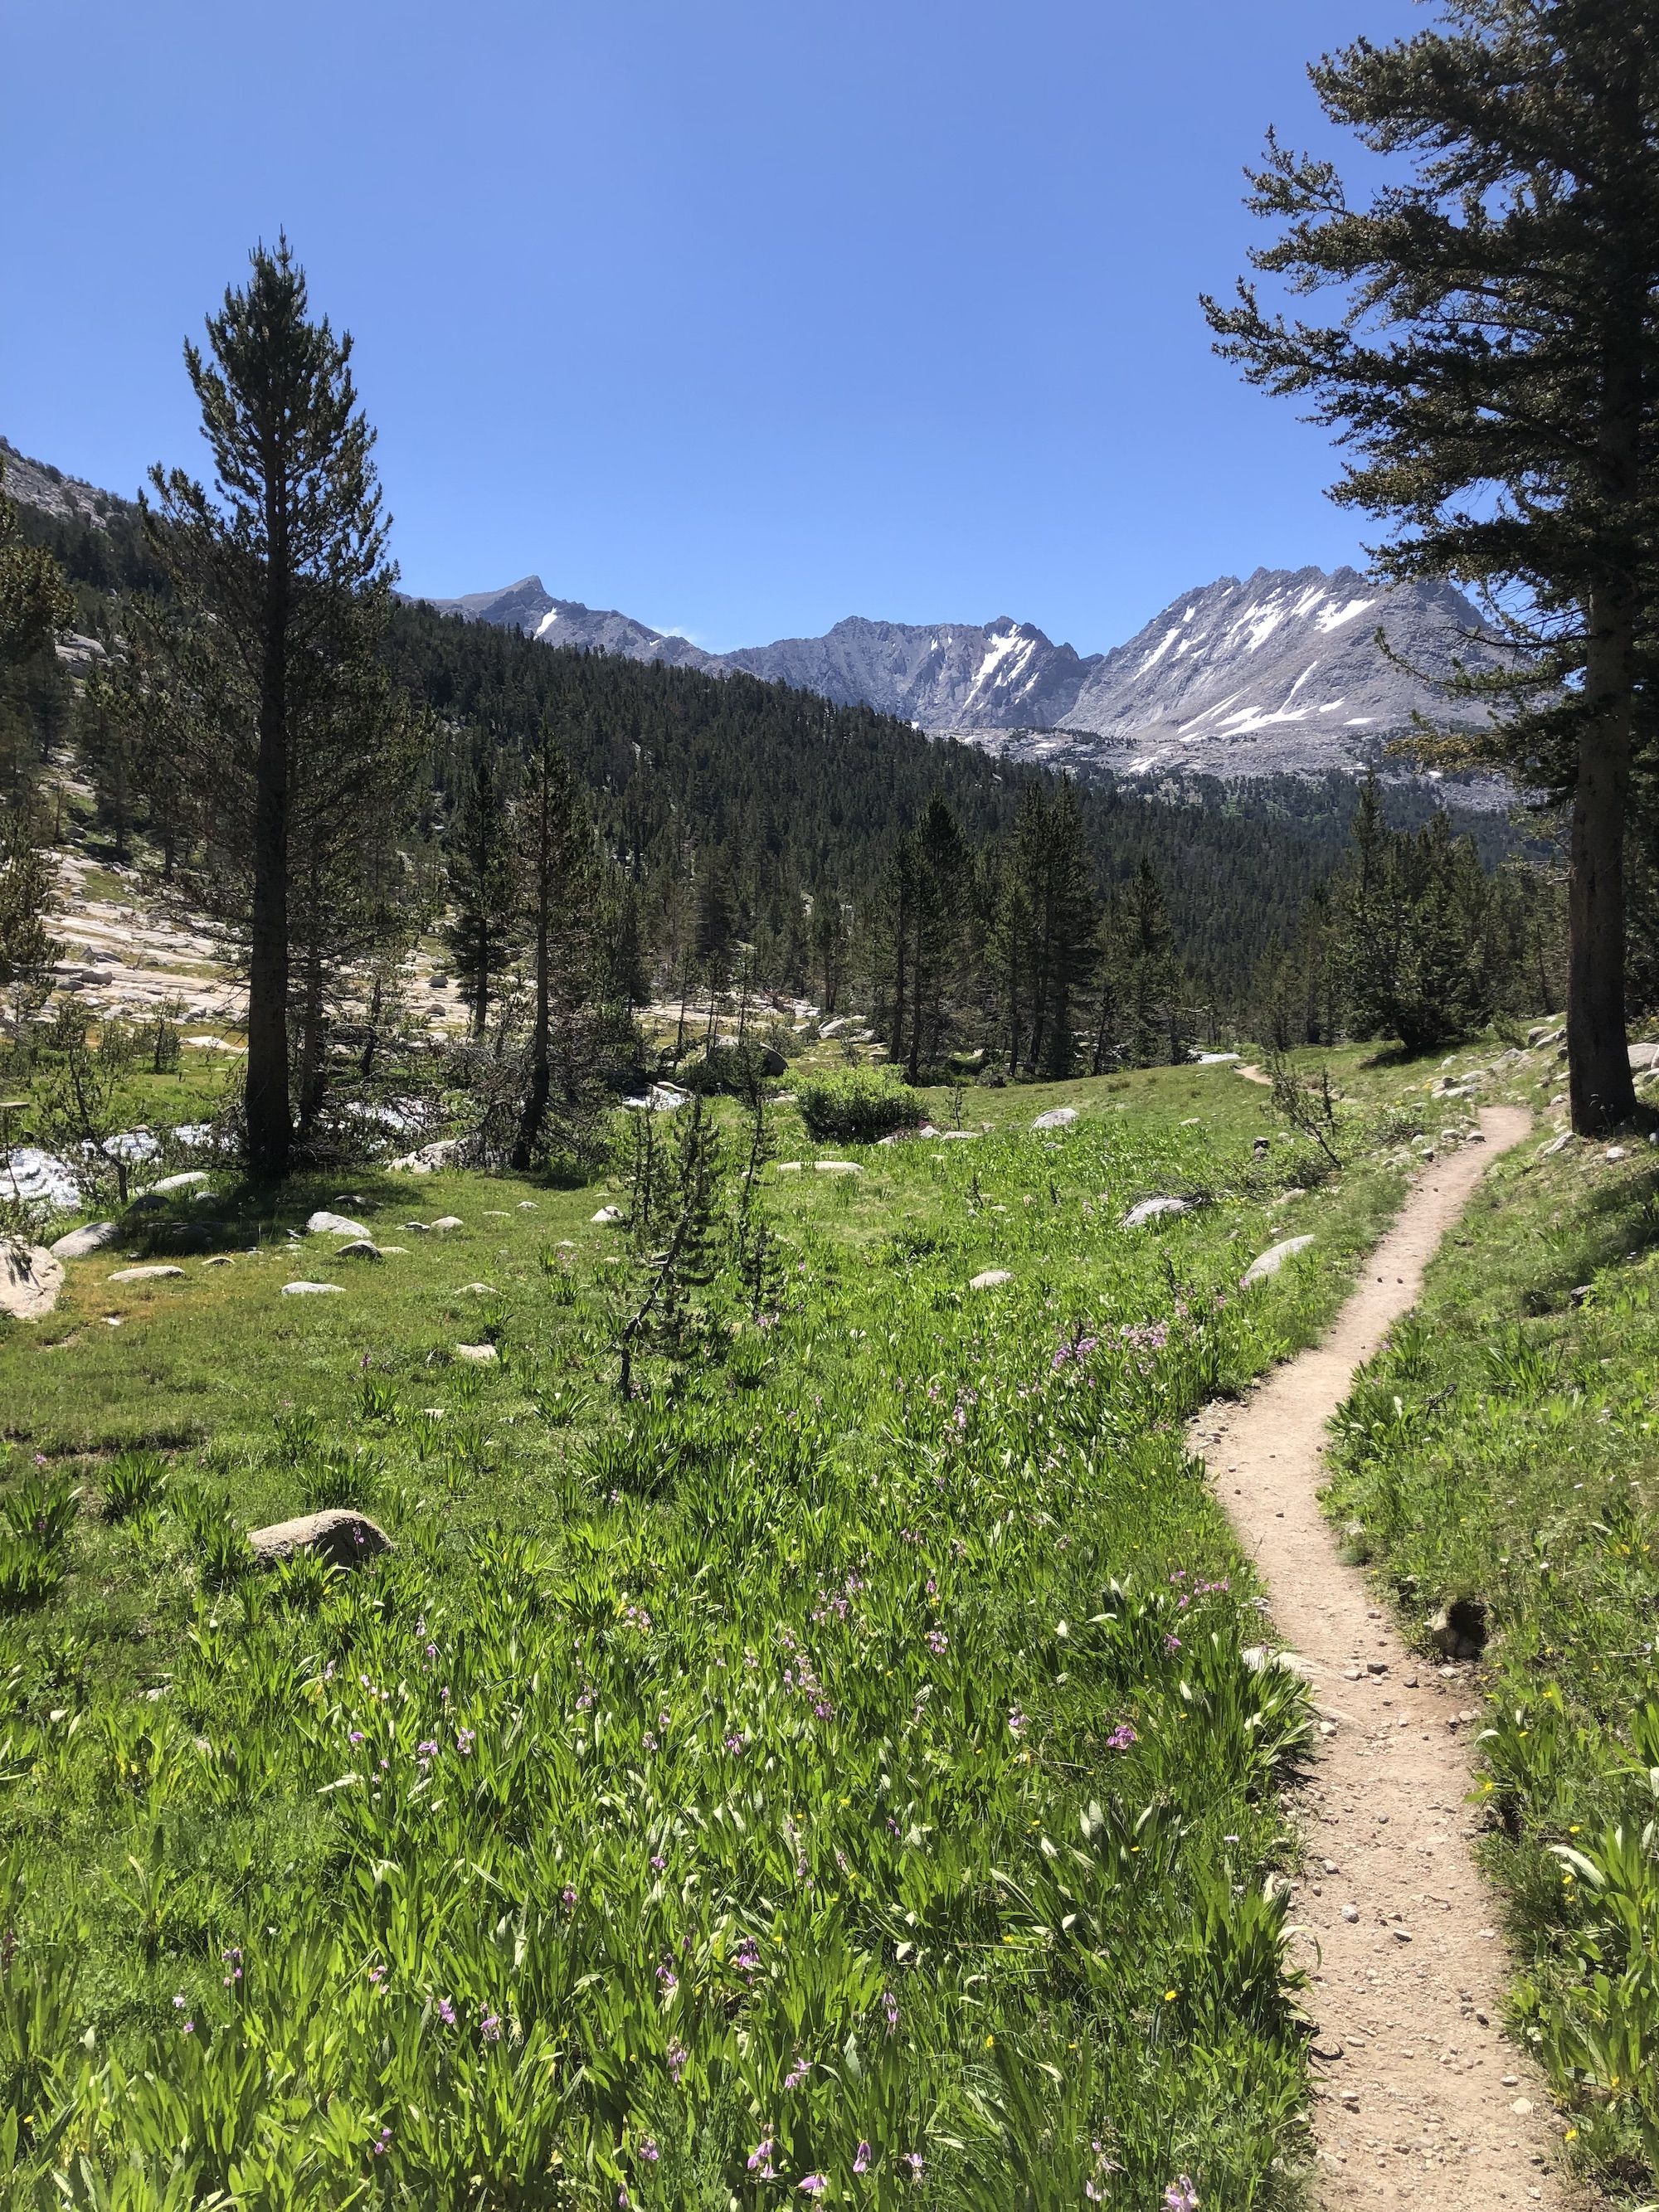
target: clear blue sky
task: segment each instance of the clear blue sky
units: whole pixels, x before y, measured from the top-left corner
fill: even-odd
[[[446,595],[540,573],[552,592],[683,630],[714,649],[821,630],[848,612],[921,621],[1016,616],[1090,651],[1118,642],[1181,590],[1228,571],[1357,558],[1364,531],[1322,495],[1334,469],[1323,437],[1212,358],[1194,295],[1231,285],[1256,228],[1241,209],[1241,173],[1272,121],[1294,143],[1324,143],[1304,64],[1358,32],[1390,39],[1423,19],[1397,0],[295,0],[252,7],[211,0],[0,0],[0,428],[21,448],[123,492],[154,459],[198,464],[179,343],[243,269],[249,244],[285,226],[311,276],[314,304],[352,331],[406,586]]]

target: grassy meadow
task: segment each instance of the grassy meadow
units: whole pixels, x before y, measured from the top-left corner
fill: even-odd
[[[94,2208],[427,2206],[1149,2206],[1195,2190],[1209,2212],[1285,2202],[1295,2191],[1305,2057],[1280,1955],[1291,1838],[1277,1793],[1311,1725],[1301,1686],[1254,1651],[1268,1635],[1245,1568],[1182,1442],[1185,1416],[1319,1332],[1404,1181],[1361,1146],[1338,1176],[1273,1127],[1268,1094],[1221,1066],[966,1096],[977,1140],[846,1151],[861,1175],[828,1176],[785,1107],[763,1196],[787,1264],[781,1304],[647,1400],[618,1403],[612,1343],[630,1274],[625,1229],[590,1217],[626,1196],[622,1176],[571,1191],[500,1176],[374,1176],[291,1191],[276,1215],[229,1184],[146,1224],[161,1256],[206,1218],[222,1225],[178,1278],[113,1285],[120,1251],[76,1262],[56,1315],[0,1334],[3,1544],[0,2118],[19,2203]],[[252,1572],[241,1531],[331,1504],[371,1512],[396,1548],[351,1575],[305,1559]],[[338,1200],[396,1255],[368,1261],[289,1231]],[[1308,1230],[1316,1243],[1275,1279],[1241,1295],[1238,1274],[1265,1245]],[[1189,1215],[1129,1231],[1124,1209],[1159,1194],[1202,1200]],[[340,1296],[283,1297],[295,1278],[337,1282]],[[1080,1109],[1069,1129],[1028,1129],[1056,1103]]]

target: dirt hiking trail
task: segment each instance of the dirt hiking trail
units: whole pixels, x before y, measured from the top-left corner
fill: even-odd
[[[1297,1656],[1322,1719],[1322,1749],[1298,1801],[1308,1858],[1292,1902],[1296,1960],[1307,1970],[1316,2086],[1314,2120],[1320,2203],[1328,2208],[1413,2206],[1415,2212],[1468,2212],[1471,2205],[1581,2207],[1586,2199],[1565,2174],[1542,2076],[1500,2028],[1507,1966],[1493,1899],[1471,1854],[1471,1741],[1480,1723],[1479,1694],[1470,1666],[1415,1659],[1374,1601],[1362,1570],[1345,1565],[1317,1498],[1327,1422],[1348,1394],[1353,1370],[1379,1349],[1390,1325],[1418,1300],[1425,1266],[1497,1154],[1525,1137],[1531,1122],[1524,1109],[1496,1107],[1480,1114],[1484,1140],[1428,1165],[1324,1341],[1280,1369],[1244,1402],[1206,1409],[1188,1435],[1263,1578],[1276,1626]]]

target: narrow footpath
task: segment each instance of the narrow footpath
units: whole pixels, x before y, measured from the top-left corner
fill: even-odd
[[[1347,1395],[1355,1369],[1380,1348],[1390,1325],[1418,1300],[1427,1261],[1468,1201],[1492,1158],[1527,1135],[1531,1119],[1522,1109],[1492,1108],[1480,1115],[1484,1139],[1427,1167],[1323,1343],[1285,1365],[1243,1403],[1206,1409],[1188,1437],[1261,1574],[1276,1626],[1297,1656],[1322,1723],[1319,1756],[1298,1802],[1308,1859],[1292,1903],[1297,1962],[1307,1971],[1316,2087],[1314,2125],[1322,2206],[1406,2206],[1422,2212],[1489,2205],[1570,2207],[1585,2202],[1565,2174],[1542,2075],[1500,2030],[1507,1966],[1494,1899],[1471,1853],[1472,1742],[1481,1717],[1474,1668],[1413,1657],[1376,1602],[1363,1571],[1346,1565],[1317,1499],[1327,1423]]]

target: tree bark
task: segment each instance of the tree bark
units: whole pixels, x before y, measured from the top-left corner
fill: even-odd
[[[530,1078],[511,1161],[513,1167],[522,1173],[531,1167],[545,1120],[550,1087],[550,957],[551,888],[544,857],[542,878],[538,886],[534,960],[535,1004]]]
[[[1593,595],[1585,683],[1590,723],[1579,750],[1571,815],[1568,889],[1569,934],[1566,1019],[1571,1127],[1581,1137],[1595,1137],[1631,1120],[1636,1104],[1625,1025],[1626,925],[1623,859],[1631,772],[1635,619],[1633,592],[1622,580]]]

